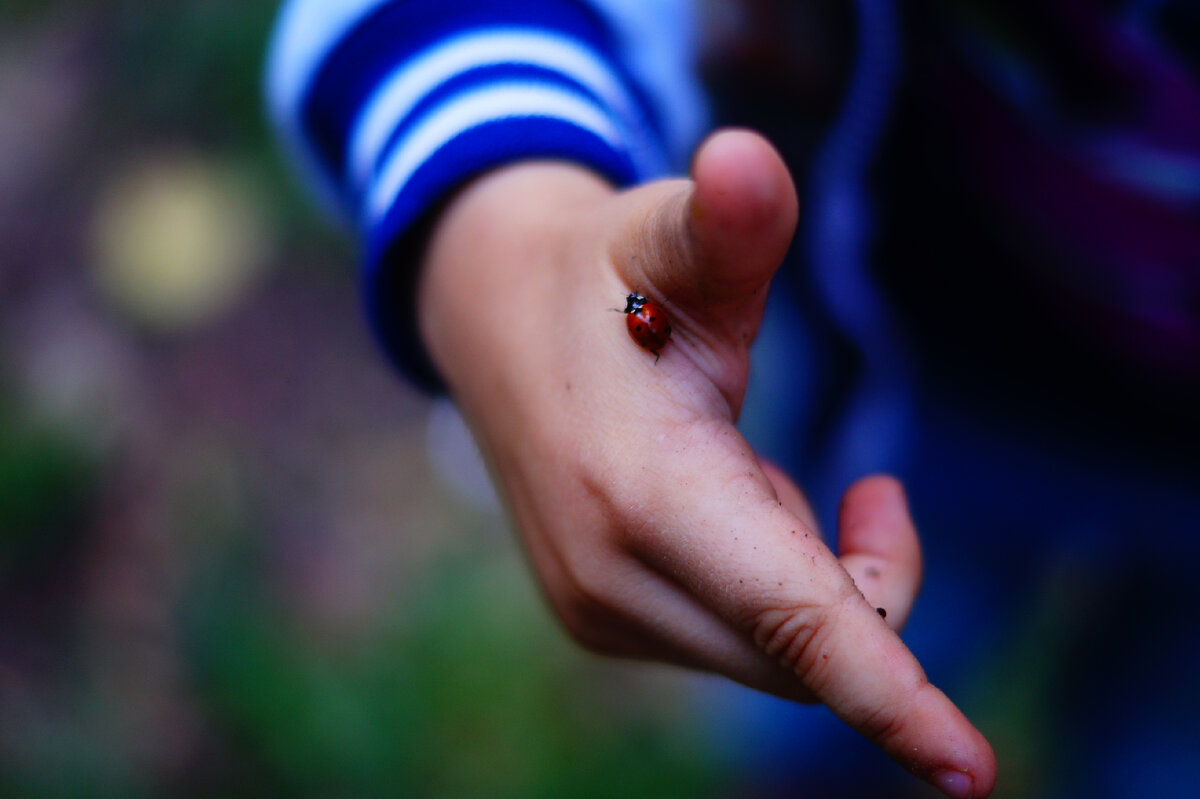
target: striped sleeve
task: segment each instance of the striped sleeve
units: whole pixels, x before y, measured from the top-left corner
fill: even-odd
[[[389,355],[414,378],[431,377],[413,335],[411,292],[412,247],[424,216],[461,183],[487,169],[525,158],[563,158],[589,167],[621,186],[660,176],[683,163],[703,126],[703,106],[690,70],[695,38],[690,3],[678,0],[293,0],[280,11],[268,58],[267,91],[271,113],[288,150],[316,194],[357,230],[366,247],[362,278],[371,322]]]

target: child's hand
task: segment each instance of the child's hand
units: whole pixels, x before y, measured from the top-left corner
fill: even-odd
[[[821,701],[905,766],[955,796],[985,796],[995,780],[995,762],[988,743],[942,692],[928,683],[918,663],[894,631],[907,617],[920,578],[920,549],[899,485],[889,478],[867,478],[846,492],[839,527],[840,559],[821,541],[802,493],[783,473],[758,459],[734,427],[747,381],[748,349],[758,327],[770,279],[796,229],[796,198],[787,170],[770,146],[750,132],[725,132],[698,149],[691,180],[661,181],[620,194],[585,170],[564,164],[528,163],[492,172],[463,190],[448,207],[432,237],[421,277],[419,320],[423,339],[473,430],[552,606],[576,639],[598,652],[657,659],[717,672],[761,690],[803,701]],[[666,307],[674,330],[659,359],[630,340],[621,310],[628,292],[637,291]]]

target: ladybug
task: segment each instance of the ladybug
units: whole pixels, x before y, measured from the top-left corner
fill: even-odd
[[[656,364],[661,351],[670,338],[671,328],[668,317],[662,307],[656,303],[649,301],[641,294],[634,292],[626,297],[627,304],[624,310],[629,334],[636,343],[656,356]]]

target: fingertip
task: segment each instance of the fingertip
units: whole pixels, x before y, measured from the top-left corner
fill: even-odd
[[[908,508],[907,497],[902,482],[892,475],[880,473],[866,476],[858,479],[845,492],[842,502],[842,513],[859,508],[877,512],[882,509],[898,509],[907,512]]]
[[[945,695],[937,691],[941,699],[948,707],[947,713],[957,717],[957,723],[948,725],[948,729],[953,731],[947,736],[946,748],[940,764],[927,767],[925,779],[948,795],[973,799],[983,799],[993,792],[997,775],[997,764],[993,750],[988,740],[953,704]],[[951,793],[947,788],[955,788],[958,792]],[[963,775],[951,778],[952,774]]]
[[[774,147],[758,133],[744,129],[726,129],[713,134],[698,147],[690,170],[696,187],[692,212],[708,219],[714,219],[735,227],[760,227],[767,226],[794,229],[798,213],[798,200],[788,167]]]
[[[849,487],[843,495],[839,512],[839,547],[844,554],[852,552],[880,556],[890,560],[901,559],[920,565],[920,544],[902,484],[895,477],[880,474],[862,478]]]
[[[978,729],[974,730],[977,740],[977,752],[976,757],[978,765],[973,775],[976,799],[983,799],[993,793],[998,775],[998,766],[994,751],[986,737]]]
[[[755,288],[769,277],[782,261],[796,229],[798,214],[797,194],[788,168],[776,149],[760,135],[749,130],[729,129],[713,134],[697,149],[691,170],[694,187],[689,201],[688,228],[697,252],[723,292],[743,285]]]
[[[926,683],[921,692],[920,700],[912,703],[904,714],[905,722],[892,727],[897,733],[878,742],[893,758],[947,795],[960,798],[982,799],[991,793],[995,785],[997,768],[994,752],[986,738],[966,717],[945,694],[931,684]]]
[[[995,759],[987,740],[947,695],[930,682],[915,657],[895,634],[882,628],[874,611],[864,602],[850,603],[822,641],[822,651],[830,653],[830,661],[820,661],[820,670],[808,676],[817,678],[817,682],[806,681],[814,691],[835,713],[916,776],[932,784],[945,773],[959,772],[971,778],[969,796],[986,796],[995,780]]]
[[[937,770],[927,778],[928,782],[945,794],[956,799],[985,799],[993,792],[997,777],[997,766],[994,753],[988,741],[977,730],[971,729],[976,739],[972,751],[957,759],[955,764]]]

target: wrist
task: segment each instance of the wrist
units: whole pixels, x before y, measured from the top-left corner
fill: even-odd
[[[462,188],[445,206],[432,228],[420,266],[417,285],[417,323],[421,339],[433,363],[455,394],[467,389],[467,382],[509,362],[520,350],[536,343],[546,332],[537,328],[541,314],[531,314],[529,309],[553,307],[571,293],[568,289],[583,276],[576,273],[584,260],[575,257],[588,238],[594,209],[616,191],[595,173],[573,164],[552,162],[524,162],[486,173]]]

